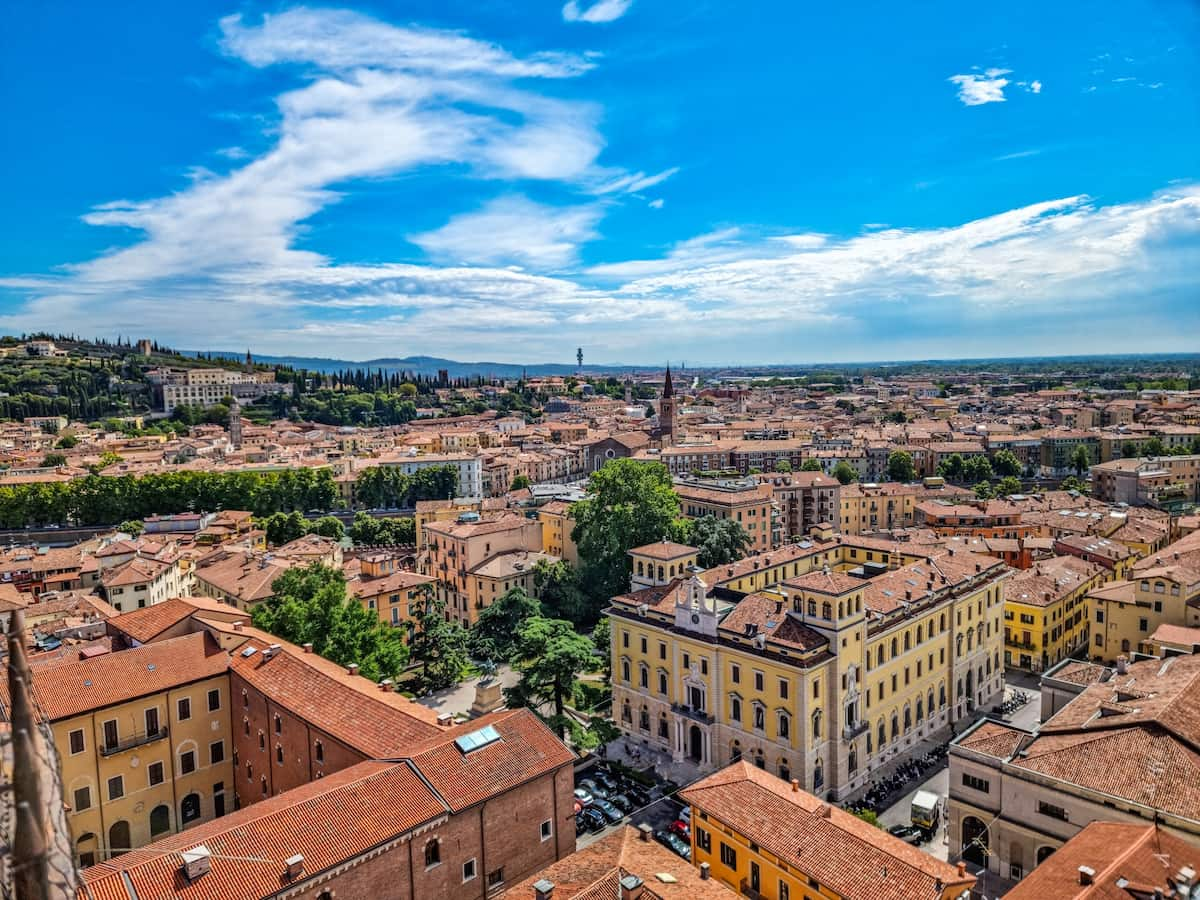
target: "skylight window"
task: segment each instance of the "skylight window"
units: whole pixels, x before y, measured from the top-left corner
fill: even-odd
[[[467,754],[500,740],[502,738],[493,726],[489,725],[455,739],[455,743],[462,754]]]

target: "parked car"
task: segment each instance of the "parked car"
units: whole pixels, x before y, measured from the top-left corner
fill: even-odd
[[[635,804],[635,808],[641,808],[651,804],[651,796],[649,792],[639,786],[635,786],[625,791],[625,795]]]
[[[608,798],[608,801],[619,809],[626,815],[636,808],[634,803],[626,794],[614,794]]]
[[[593,803],[595,798],[593,796],[588,790],[582,787],[577,787],[574,791],[575,800],[577,801],[585,807],[589,806]]]
[[[678,855],[685,859],[690,861],[691,851],[690,843],[686,842],[676,835],[666,831],[659,831],[656,836],[658,840]]]
[[[584,789],[595,798],[603,799],[607,799],[609,792],[607,789],[601,786],[595,781],[589,778],[584,780],[579,783],[579,789]]]
[[[624,816],[623,812],[607,800],[600,799],[595,801],[594,808],[599,809],[610,823],[616,823],[621,821]]]
[[[587,821],[582,812],[575,814],[575,824],[577,837],[588,830],[588,826]]]
[[[678,818],[690,826],[691,810],[690,806],[684,806],[680,812]]]
[[[681,819],[677,819],[668,827],[668,832],[677,836],[684,840],[690,840],[690,828],[689,824]]]
[[[914,846],[919,845],[924,842],[926,835],[924,830],[911,825],[897,825],[889,829],[890,834]]]
[[[588,831],[593,833],[603,830],[608,824],[607,820],[603,813],[597,808],[593,806],[588,806],[580,815],[584,820]]]
[[[617,778],[611,774],[602,769],[597,768],[591,773],[591,778],[599,785],[608,790],[614,790],[617,786]]]

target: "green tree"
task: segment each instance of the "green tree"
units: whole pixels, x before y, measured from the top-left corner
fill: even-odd
[[[472,657],[478,660],[488,660],[510,662],[515,660],[520,630],[525,621],[540,614],[539,603],[518,586],[507,591],[480,612],[476,622],[469,631],[468,646]]]
[[[823,471],[820,461],[814,458],[809,458],[804,460],[801,466],[801,472],[819,472]]]
[[[790,473],[793,471],[790,461],[783,459],[776,459],[774,466],[774,471],[777,473]]]
[[[44,455],[39,466],[46,468],[64,466],[67,462],[67,458],[64,454],[56,452],[51,452]]]
[[[974,485],[973,490],[977,499],[984,500],[992,499],[995,496],[992,485],[989,481],[980,481]]]
[[[422,684],[425,690],[433,691],[452,686],[460,682],[469,663],[467,631],[457,622],[446,621],[445,601],[435,597],[432,590],[426,587],[419,614],[409,627],[409,648],[412,658],[420,664]]]
[[[144,530],[144,523],[140,520],[126,520],[117,525],[117,530],[129,534],[134,537],[140,536]]]
[[[937,465],[937,474],[948,481],[955,482],[959,482],[963,481],[964,466],[964,459],[959,453],[954,453],[944,459]]]
[[[550,723],[564,739],[568,729],[565,719],[565,700],[572,695],[578,674],[590,669],[596,662],[594,645],[587,637],[578,633],[572,623],[562,620],[534,617],[525,621],[519,632],[516,668],[522,676],[518,684],[504,693],[509,706],[524,706],[536,710],[548,704],[554,708]]]
[[[314,652],[341,665],[357,664],[361,675],[374,681],[399,676],[407,661],[408,651],[401,631],[384,624],[373,611],[367,610],[360,601],[348,596],[344,576],[341,572],[319,564],[289,569],[272,584],[273,596],[256,607],[251,614],[254,625],[296,644],[312,643]]]
[[[333,516],[323,516],[308,523],[308,533],[320,535],[338,541],[345,536],[345,527],[340,519]]]
[[[911,454],[906,451],[898,450],[889,454],[887,462],[887,480],[892,482],[909,483],[916,480],[916,469]]]
[[[858,474],[854,467],[844,460],[840,460],[835,466],[832,472],[833,477],[837,479],[841,485],[845,485],[858,480]]]
[[[410,517],[400,517],[378,518],[365,511],[358,511],[348,532],[354,544],[365,546],[383,546],[410,545],[415,543],[415,521]]]
[[[1012,476],[1005,476],[998,484],[995,489],[996,496],[1006,496],[1021,493],[1022,487],[1020,480]]]
[[[1002,477],[1019,477],[1023,470],[1020,460],[1012,451],[1005,448],[996,452],[992,459],[992,467],[995,473]]]
[[[1164,443],[1158,436],[1153,436],[1146,441],[1143,446],[1143,455],[1150,456],[1161,456],[1165,455],[1166,451]],[[1081,444],[1076,450],[1076,453],[1083,448]],[[1073,467],[1075,457],[1073,453],[1072,460]],[[1082,470],[1077,470],[1077,474],[1082,474]]]
[[[902,410],[893,410],[884,415],[884,421],[900,424],[907,422],[908,420],[906,413]]]
[[[738,521],[731,519],[725,519],[712,516],[703,516],[692,520],[688,544],[699,549],[698,564],[705,569],[743,559],[751,545],[751,537]]]
[[[965,460],[963,468],[963,480],[967,483],[973,484],[985,481],[990,481],[994,474],[991,464],[987,457],[982,455],[974,455]]]
[[[1084,472],[1088,470],[1091,464],[1091,459],[1086,447],[1081,444],[1076,446],[1071,455],[1069,460],[1069,464],[1077,476],[1082,476]],[[1149,447],[1150,442],[1147,442],[1147,450]]]
[[[591,637],[596,654],[603,662],[606,680],[611,677],[611,620],[607,617],[601,617],[593,629]]]
[[[570,620],[577,625],[586,625],[594,614],[587,595],[583,590],[578,574],[564,560],[552,561],[543,558],[535,565],[533,573],[535,591],[546,616]]]
[[[1122,458],[1134,458],[1140,455],[1139,452],[1139,447],[1136,441],[1127,440],[1121,443],[1121,454]]]
[[[56,442],[55,447],[58,449],[73,449],[79,442],[75,436],[69,434],[62,437]]]
[[[509,488],[510,491],[516,491],[529,488],[531,486],[531,482],[528,476],[524,474],[518,474],[513,478]]]
[[[1064,491],[1076,491],[1080,493],[1085,493],[1089,492],[1089,484],[1078,477],[1071,475],[1065,478],[1060,484],[1060,489]]]
[[[582,582],[588,591],[592,605],[588,618],[592,620],[613,596],[628,591],[630,575],[628,550],[657,541],[671,534],[673,522],[679,514],[679,500],[672,489],[670,476],[664,464],[630,459],[615,459],[590,475],[587,499],[573,505],[572,510],[576,523],[571,535],[580,555]]]
[[[297,510],[290,513],[278,512],[260,520],[259,524],[266,533],[266,540],[273,546],[280,546],[304,536],[308,531],[308,523]]]

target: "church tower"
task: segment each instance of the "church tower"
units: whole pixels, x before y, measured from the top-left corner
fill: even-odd
[[[674,392],[670,367],[668,363],[665,375],[664,384],[659,404],[659,431],[662,447],[673,446],[675,439],[675,429],[677,414],[677,400]]]
[[[230,442],[232,449],[237,450],[241,449],[242,445],[242,418],[239,404],[236,399],[230,404],[228,428],[229,426]]]

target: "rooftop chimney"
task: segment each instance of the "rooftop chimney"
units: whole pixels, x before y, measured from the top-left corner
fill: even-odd
[[[289,881],[293,881],[300,877],[304,871],[304,858],[302,854],[296,854],[285,860],[286,870],[286,876]]]
[[[442,713],[437,716],[436,722],[440,727],[448,727],[454,724],[454,718],[452,714],[448,713]]]
[[[640,838],[645,842],[650,842],[653,832],[652,827],[646,823],[642,823],[637,826]]]
[[[1117,659],[1117,674],[1126,674],[1128,663],[1128,657],[1124,655],[1120,655]]]
[[[1094,884],[1095,872],[1094,868],[1084,865],[1078,867],[1079,884],[1082,886],[1088,886]]]
[[[965,877],[966,873],[966,863],[963,861],[959,861],[957,864],[957,873],[959,878]]]
[[[239,632],[243,631],[243,621],[235,621],[233,624],[233,629],[235,632]]]
[[[387,692],[392,689],[393,681],[390,679],[384,679],[379,682],[379,687],[381,691]]]
[[[702,862],[699,867],[700,872],[699,872],[701,880],[708,880],[711,876],[711,865],[707,862]]]
[[[201,844],[189,850],[183,851],[181,855],[183,860],[183,873],[189,882],[193,882],[209,872],[211,868],[211,852],[205,845]]]
[[[357,663],[349,663],[346,668],[349,675],[354,676],[358,674],[359,666]]]
[[[302,646],[305,653],[313,653],[313,644],[310,642],[305,642]]]
[[[791,787],[793,792],[799,792],[799,783],[798,779],[793,778],[791,781]]]
[[[548,879],[542,878],[533,884],[535,900],[551,900],[555,887],[555,883]]]
[[[820,817],[824,819],[830,819],[832,814],[831,806],[824,802],[818,810]]]
[[[641,878],[632,874],[630,874],[620,879],[620,900],[639,900],[643,895],[644,882]]]

